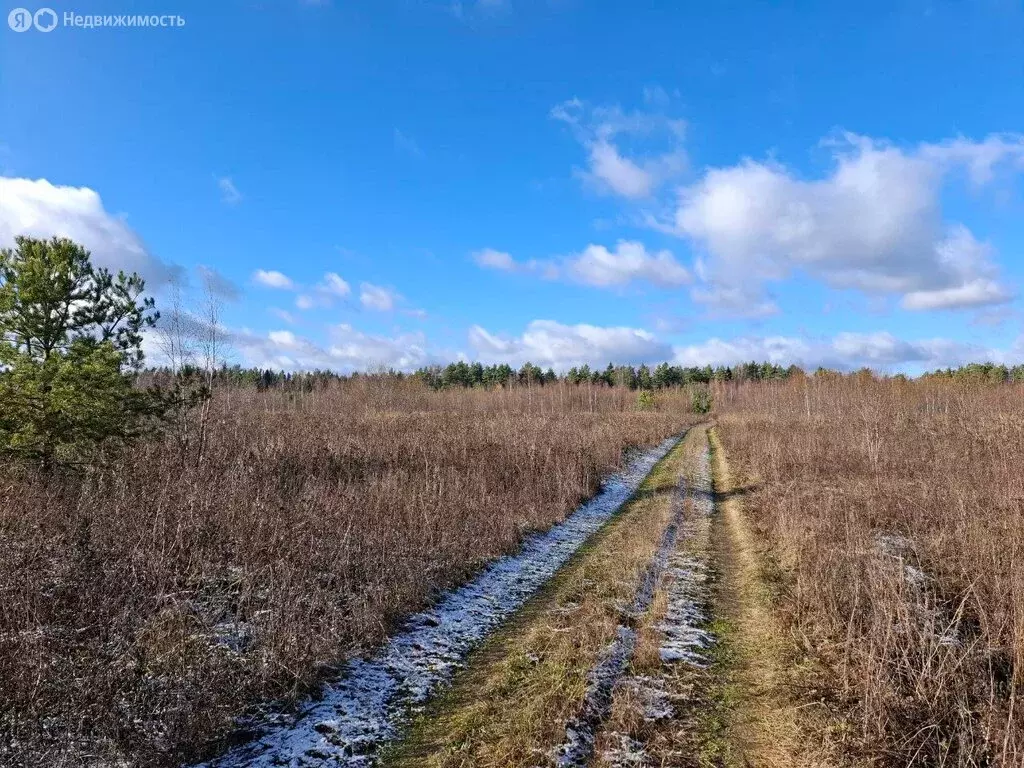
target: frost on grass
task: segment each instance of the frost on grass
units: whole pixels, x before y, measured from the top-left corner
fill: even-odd
[[[683,663],[702,668],[706,666],[706,652],[714,637],[704,629],[709,619],[706,608],[709,598],[707,562],[702,552],[689,552],[686,544],[694,539],[702,519],[713,515],[714,505],[709,453],[705,450],[701,456],[690,491],[692,514],[681,526],[680,537],[681,545],[670,553],[664,577],[667,602],[666,614],[656,628],[663,634],[658,654],[665,665]],[[628,689],[630,700],[639,702],[645,722],[672,719],[675,714],[667,684],[666,667],[658,676],[628,676],[619,681],[617,688]],[[620,768],[656,765],[646,751],[643,743],[626,734],[610,733],[605,741],[609,746],[601,753],[606,764]]]
[[[934,636],[937,645],[948,647],[961,647],[963,643],[959,626],[960,620],[959,611],[953,610],[939,604],[930,590],[930,586],[934,580],[932,576],[920,568],[906,561],[917,557],[914,542],[904,536],[883,533],[876,535],[876,548],[883,556],[892,559],[902,569],[902,578],[906,588],[908,606],[921,630]]]
[[[664,662],[684,661],[697,666],[705,666],[704,653],[713,638],[702,628],[709,622],[705,607],[708,601],[707,570],[706,560],[698,554],[693,556],[677,550],[673,554],[668,575],[668,606],[663,620],[658,628],[665,635],[659,653]],[[690,494],[693,512],[689,528],[696,528],[698,521],[713,514],[714,503],[709,454],[706,449],[701,455]]]
[[[636,646],[636,633],[629,625],[630,621],[639,617],[646,612],[661,581],[676,546],[680,528],[683,522],[685,486],[681,480],[672,498],[673,514],[663,533],[658,549],[645,572],[631,605],[623,611],[623,619],[618,628],[615,638],[605,651],[598,663],[588,674],[588,686],[580,714],[567,723],[565,740],[554,752],[555,764],[561,768],[585,765],[593,752],[596,733],[610,711],[615,686],[622,676]]]
[[[402,633],[395,635],[372,657],[349,662],[342,677],[326,686],[321,700],[309,703],[295,715],[245,724],[258,734],[254,740],[205,765],[211,768],[227,768],[285,766],[373,766],[379,746],[399,735],[403,726],[438,688],[448,683],[469,652],[541,587],[592,534],[630,497],[657,462],[679,441],[672,437],[655,448],[633,455],[624,469],[607,480],[598,494],[549,531],[529,537],[518,554],[496,560],[471,581],[450,593],[432,608],[409,618]]]

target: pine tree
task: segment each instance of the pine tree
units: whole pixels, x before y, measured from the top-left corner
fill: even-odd
[[[142,332],[158,318],[152,298],[143,298],[145,283],[137,274],[113,276],[108,270],[94,268],[87,250],[67,239],[43,240],[18,236],[15,249],[0,249],[0,403],[0,455],[37,461],[44,466],[86,460],[97,447],[110,442],[124,442],[141,434],[154,418],[161,416],[169,402],[157,392],[135,388],[134,376],[143,361]]]

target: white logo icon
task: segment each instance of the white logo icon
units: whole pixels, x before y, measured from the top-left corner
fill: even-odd
[[[14,8],[8,15],[8,24],[11,29],[17,32],[26,32],[34,26],[39,32],[50,32],[58,26],[58,18],[56,13],[53,9],[44,7],[33,13],[25,8]]]
[[[41,8],[34,14],[33,21],[35,28],[42,32],[48,32],[53,30],[57,25],[57,15],[51,8]]]
[[[28,10],[24,8],[15,8],[8,14],[8,24],[11,29],[17,32],[23,32],[27,31],[32,27],[33,21],[33,14]]]

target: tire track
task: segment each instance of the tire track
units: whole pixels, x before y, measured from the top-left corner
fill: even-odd
[[[555,764],[560,768],[585,766],[593,753],[598,732],[610,712],[616,686],[625,683],[643,688],[642,695],[650,693],[651,702],[663,702],[656,685],[634,678],[621,680],[637,645],[636,623],[649,608],[656,592],[666,575],[671,577],[668,612],[659,628],[664,632],[665,640],[660,650],[663,661],[696,660],[698,652],[706,646],[709,636],[697,626],[705,620],[702,603],[698,606],[695,585],[703,583],[703,567],[676,551],[681,531],[686,534],[684,521],[687,490],[685,480],[680,478],[672,498],[672,516],[663,534],[655,555],[646,571],[630,608],[624,613],[615,638],[588,677],[589,683],[580,714],[566,725],[566,740],[554,751]],[[713,509],[708,452],[705,447],[696,475],[695,497],[700,497],[700,513],[709,515]]]
[[[678,708],[694,707],[692,693],[681,693],[675,669],[679,663],[703,670],[708,666],[708,650],[716,639],[706,628],[710,620],[708,605],[710,601],[708,539],[714,506],[709,447],[706,442],[696,459],[687,496],[692,504],[682,523],[680,540],[670,555],[665,577],[666,610],[661,619],[654,627],[661,636],[657,649],[662,664],[646,674],[633,673],[622,678],[612,691],[616,700],[621,695],[627,707],[636,713],[646,726],[631,733],[609,728],[600,734],[600,765],[621,768],[662,765],[667,758],[660,744],[652,748],[646,739],[679,716]]]

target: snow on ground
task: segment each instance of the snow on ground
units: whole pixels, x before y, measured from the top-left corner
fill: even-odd
[[[707,563],[702,557],[678,551],[673,553],[668,574],[668,607],[663,620],[658,627],[665,635],[660,651],[663,662],[684,661],[697,666],[704,666],[704,651],[712,641],[712,637],[702,628],[709,621],[705,608],[708,601],[707,572]],[[702,454],[695,475],[695,481],[690,491],[695,521],[702,517],[710,517],[714,511],[714,502],[709,453],[706,449]]]
[[[680,526],[683,521],[685,486],[681,479],[672,500],[673,515],[662,536],[659,547],[645,573],[631,606],[625,612],[614,639],[588,676],[588,686],[581,713],[566,725],[566,741],[555,750],[554,756],[558,768],[585,765],[593,751],[596,733],[611,708],[614,687],[623,674],[636,646],[636,633],[628,624],[630,620],[640,617],[648,608],[659,585],[677,541]]]
[[[373,765],[378,747],[397,737],[406,721],[462,666],[465,655],[516,610],[562,566],[575,551],[627,501],[654,466],[681,438],[675,437],[633,456],[622,471],[608,478],[599,493],[550,530],[527,538],[519,553],[496,560],[471,581],[451,592],[432,608],[409,618],[403,631],[390,639],[374,656],[349,662],[342,677],[325,687],[322,699],[305,706],[296,716],[245,724],[260,733],[254,740],[210,762],[206,768],[304,767],[325,765],[361,767]]]
[[[713,641],[713,636],[702,628],[709,620],[705,607],[710,599],[707,581],[707,563],[701,553],[688,553],[685,547],[677,547],[669,555],[665,578],[668,601],[666,612],[658,628],[664,636],[659,650],[662,661],[671,664],[682,662],[701,667],[706,665],[705,652]],[[670,719],[675,716],[671,696],[666,689],[666,675],[656,676],[628,676],[619,681],[618,686],[632,689],[633,699],[642,702],[644,719],[650,721]],[[694,537],[701,518],[710,516],[715,512],[709,454],[706,449],[700,459],[690,491],[693,514],[682,526],[680,538],[683,542]],[[607,763],[618,768],[655,765],[648,755],[642,743],[624,734],[613,733],[608,740],[612,744],[602,755]]]
[[[876,535],[876,547],[883,556],[894,559],[902,569],[902,576],[907,587],[908,603],[916,616],[921,628],[932,632],[936,637],[936,644],[951,647],[960,647],[963,643],[959,626],[960,622],[959,610],[950,612],[948,608],[936,603],[936,596],[929,591],[933,577],[920,568],[906,561],[916,558],[916,548],[913,541],[901,535],[880,533]]]

